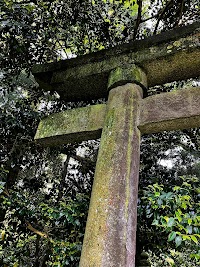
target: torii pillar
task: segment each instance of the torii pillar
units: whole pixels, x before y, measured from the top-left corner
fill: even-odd
[[[140,146],[140,131],[138,127],[141,98],[143,94],[142,89],[138,84],[142,86],[146,86],[146,76],[141,69],[133,65],[123,69],[118,68],[111,73],[109,79],[109,88],[111,88],[108,99],[105,118],[96,167],[91,199],[80,264],[80,266],[105,266],[135,266],[136,237],[137,217],[137,206]],[[133,81],[133,83],[127,83],[127,81]],[[125,84],[118,87],[117,84]]]
[[[96,54],[76,61],[67,62],[36,68],[33,72],[41,85],[49,89],[56,85],[62,95],[69,95],[68,100],[77,99],[85,95],[96,98],[106,96],[105,83],[109,91],[107,104],[96,105],[67,111],[51,115],[40,122],[35,138],[39,142],[45,145],[54,145],[97,138],[101,136],[101,140],[96,167],[93,187],[81,258],[80,267],[135,267],[137,212],[137,198],[139,166],[140,134],[191,128],[200,126],[200,87],[183,90],[151,96],[143,99],[143,90],[148,84],[152,86],[158,84],[193,77],[200,75],[199,24],[189,26],[179,31],[174,31],[157,37],[149,42],[140,41],[137,45],[139,51],[134,51],[134,45],[122,47],[118,56],[109,51],[110,57],[102,61],[102,54]],[[107,59],[110,65],[105,64]],[[84,87],[85,91],[81,93]],[[82,65],[78,65],[81,61]]]

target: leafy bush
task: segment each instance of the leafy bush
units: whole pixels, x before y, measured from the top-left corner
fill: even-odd
[[[181,253],[187,246],[188,255],[193,262],[199,262],[200,258],[199,242],[200,238],[200,207],[199,203],[200,191],[200,182],[198,178],[194,176],[182,176],[174,183],[177,185],[170,184],[166,186],[157,183],[147,186],[143,191],[143,195],[141,198],[139,205],[139,219],[145,212],[147,223],[149,227],[148,244],[149,248],[153,248],[153,250],[158,252],[162,250],[161,254],[166,253],[165,260],[172,266],[181,266],[174,263],[179,259],[179,264],[183,253]]]

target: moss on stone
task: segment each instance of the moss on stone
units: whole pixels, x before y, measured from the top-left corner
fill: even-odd
[[[121,85],[125,84],[129,82],[135,82],[140,83],[145,86],[147,85],[146,76],[143,71],[139,67],[134,64],[127,64],[129,65],[125,65],[122,67],[118,67],[112,70],[110,73],[108,80],[108,90],[112,90],[111,89]]]
[[[129,83],[111,90],[109,96],[105,121],[102,134],[95,174],[87,224],[81,258],[80,267],[85,267],[100,266],[104,267],[109,266],[133,266],[135,250],[133,238],[130,242],[130,230],[132,233],[136,231],[137,183],[139,168],[139,144],[140,140],[139,131],[136,126],[139,114],[140,87]]]
[[[141,110],[140,117],[140,121],[138,126],[142,133],[146,134],[153,133],[161,132],[163,131],[180,130],[189,128],[200,127],[200,105],[199,107],[200,99],[200,87],[193,87],[180,90],[176,90],[171,92],[155,95],[154,95],[142,100]]]
[[[127,44],[97,53],[74,59],[62,61],[48,65],[33,68],[34,75],[37,81],[43,89],[52,91],[56,89],[62,98],[69,101],[75,101],[87,99],[97,99],[103,97],[107,98],[108,94],[107,87],[107,83],[110,71],[119,68],[123,68],[130,64],[135,64],[143,68],[147,74],[148,78],[148,86],[153,86],[173,81],[197,77],[200,73],[199,65],[200,63],[199,36],[200,32],[199,23],[181,28],[177,28],[175,32],[171,31],[152,37],[137,41],[133,43]],[[138,80],[137,75],[132,73],[129,81],[131,81],[135,75]],[[116,85],[123,85],[119,83]]]
[[[36,141],[45,145],[56,145],[60,144],[86,140],[100,138],[101,130],[103,126],[106,109],[106,104],[100,104],[98,105],[94,105],[86,107],[69,110],[51,115],[41,120],[38,127],[35,137]]]

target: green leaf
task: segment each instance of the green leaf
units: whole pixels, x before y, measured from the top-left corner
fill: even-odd
[[[174,225],[175,221],[176,220],[172,217],[171,216],[167,222],[167,225],[168,227],[172,227]]]
[[[196,258],[194,259],[199,260],[200,258],[200,254],[196,254],[192,253],[194,254],[190,254],[190,258]]]
[[[174,186],[173,189],[173,191],[177,191],[180,190],[181,187],[179,186]]]
[[[184,210],[185,208],[186,210],[187,206],[186,202],[183,202],[181,206]]]
[[[179,223],[182,221],[182,217],[178,214],[176,214],[176,218],[178,219]]]
[[[80,222],[77,218],[74,223],[78,226],[80,225]]]
[[[173,194],[172,192],[168,192],[166,195],[166,199],[171,199]]]
[[[182,241],[182,237],[181,236],[177,236],[175,239],[175,243],[177,247],[181,245]]]
[[[198,244],[198,242],[197,238],[193,235],[190,236],[193,241],[197,244]]]
[[[189,234],[192,234],[193,228],[192,226],[188,225],[186,228],[186,232]]]
[[[181,185],[188,187],[190,187],[191,189],[191,184],[187,183],[188,182],[183,182],[183,184]]]
[[[130,6],[130,2],[129,1],[125,1],[124,6],[124,8],[129,8]]]
[[[155,226],[159,225],[159,221],[156,219],[154,219],[152,223],[152,225],[157,225]]]
[[[163,226],[167,226],[168,217],[163,218],[162,216],[161,218],[161,222]]]
[[[176,232],[174,231],[172,232],[168,235],[168,241],[170,241],[174,240],[176,236]]]
[[[182,235],[183,241],[187,240],[191,240],[190,236],[188,235]]]
[[[174,260],[171,258],[168,257],[165,259],[166,261],[167,262],[171,265],[169,266],[174,266]]]
[[[132,6],[131,9],[132,10],[131,15],[134,16],[137,14],[138,10],[138,4],[136,4]]]
[[[28,4],[28,5],[23,6],[25,7],[25,8],[28,12],[32,12],[35,8],[35,6],[33,5]]]
[[[156,197],[160,196],[160,192],[155,192],[154,196]]]

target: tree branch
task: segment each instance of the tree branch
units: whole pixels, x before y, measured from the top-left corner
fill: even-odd
[[[156,34],[159,23],[162,18],[163,18],[164,14],[168,8],[172,3],[174,0],[169,0],[163,9],[162,9],[158,12],[160,13],[155,27],[153,35],[154,34]]]
[[[138,5],[138,13],[136,22],[134,30],[133,39],[135,39],[137,35],[139,26],[141,22],[142,7],[142,0],[139,0],[137,1]]]
[[[44,232],[42,232],[36,229],[27,221],[26,220],[26,225],[27,229],[28,229],[38,235],[45,238],[48,238],[48,234]]]
[[[63,195],[63,191],[62,188],[63,188],[65,184],[65,180],[68,170],[68,165],[70,158],[70,157],[68,154],[67,157],[63,165],[62,175],[60,184],[59,185],[59,189],[58,187],[59,192],[58,193],[57,202],[61,199]]]
[[[182,17],[183,13],[184,4],[184,0],[182,0],[180,4],[179,15],[179,16],[175,24],[175,26],[177,26]]]

